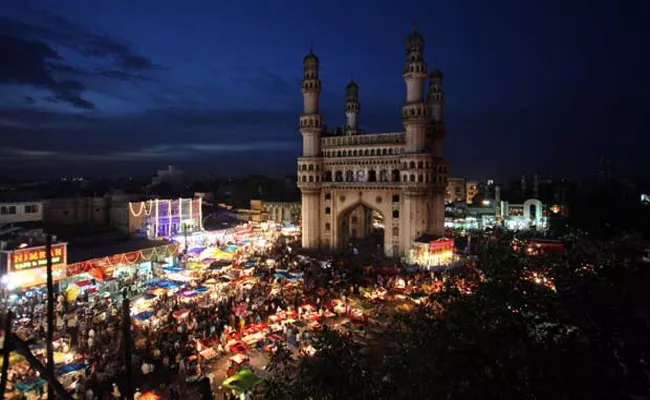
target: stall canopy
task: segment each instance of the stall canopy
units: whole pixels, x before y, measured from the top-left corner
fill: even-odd
[[[195,288],[194,291],[195,292],[199,294],[202,294],[207,292],[208,290],[209,292],[209,288],[205,286],[199,286]]]
[[[58,376],[63,375],[74,372],[79,371],[85,368],[86,368],[86,366],[84,362],[76,362],[74,363],[68,364],[61,367],[57,368],[55,372],[57,377]]]
[[[29,379],[21,383],[16,383],[14,386],[16,389],[23,393],[29,392],[45,384],[46,382],[44,379],[40,378],[32,378],[34,379]]]
[[[154,312],[152,311],[145,311],[135,315],[134,318],[135,319],[140,321],[144,321],[150,319],[154,314]]]
[[[179,266],[171,266],[167,265],[169,266],[163,266],[162,269],[164,272],[171,273],[176,273],[180,272],[184,270],[184,268]]]
[[[281,279],[296,280],[300,277],[299,276],[290,274],[291,273],[285,272],[278,272],[274,274],[274,277]]]
[[[188,254],[195,255],[193,256],[199,255],[205,250],[206,250],[207,247],[195,247],[197,248],[193,248],[188,251]]]
[[[260,384],[264,382],[264,380],[256,375],[248,369],[243,369],[234,375],[226,379],[222,383],[222,387],[224,387],[236,391],[237,393],[241,393],[247,391]]]
[[[179,287],[182,286],[181,284],[167,280],[162,280],[158,282],[156,282],[156,286],[163,289],[174,289]]]

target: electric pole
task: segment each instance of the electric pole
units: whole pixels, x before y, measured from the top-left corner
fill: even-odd
[[[52,237],[48,232],[46,235],[46,262],[47,284],[47,334],[46,339],[47,377],[48,383],[47,387],[48,391],[48,399],[54,399],[54,387],[52,383],[55,379],[54,370],[54,358],[53,347],[54,325],[54,295],[52,263]]]

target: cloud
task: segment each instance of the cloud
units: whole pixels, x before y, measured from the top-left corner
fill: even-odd
[[[210,155],[259,152],[264,151],[287,151],[297,149],[298,143],[289,141],[276,141],[272,142],[248,142],[221,144],[215,143],[169,144],[146,147],[130,151],[118,151],[106,153],[88,153],[57,151],[9,147],[0,147],[0,161],[19,161],[58,160],[91,162],[95,161],[102,162],[138,162],[156,160],[160,161],[185,159],[191,157],[198,157]]]
[[[68,104],[77,109],[86,110],[95,110],[95,104],[83,96],[86,86],[83,82],[93,77],[98,77],[122,81],[151,80],[143,74],[160,68],[147,58],[134,52],[126,43],[110,36],[92,32],[61,17],[48,13],[40,12],[32,14],[40,23],[28,23],[19,19],[5,18],[0,19],[0,56],[3,60],[0,64],[0,84],[14,84],[27,85],[49,91],[51,95],[44,98],[47,102]],[[105,63],[105,67],[85,68],[71,64],[60,54],[63,49],[71,50],[87,58],[93,58]],[[32,100],[30,104],[38,103],[33,96],[29,96]]]
[[[0,30],[22,37],[29,37],[51,42],[77,51],[85,56],[113,60],[115,68],[130,71],[150,71],[162,68],[144,56],[136,53],[124,42],[117,38],[104,34],[96,33],[61,16],[48,12],[42,11],[34,14],[40,24],[31,24],[15,19],[0,19]]]
[[[52,92],[51,101],[58,102],[66,102],[78,108],[93,109],[94,105],[81,97],[84,87],[80,82],[71,80],[59,81],[54,78],[51,71],[51,65],[62,62],[60,55],[47,44],[36,40],[27,40],[4,35],[0,35],[0,54],[4,58],[0,66],[0,83],[9,84],[25,84],[43,88]]]

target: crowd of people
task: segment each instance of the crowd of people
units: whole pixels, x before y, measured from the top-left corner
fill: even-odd
[[[223,379],[235,373],[236,365],[230,361],[222,375],[212,373],[216,363],[227,358],[229,338],[234,334],[241,335],[246,327],[268,321],[269,317],[284,311],[302,313],[301,304],[312,304],[316,315],[321,316],[331,310],[332,301],[338,299],[347,314],[351,311],[350,298],[359,295],[360,289],[394,285],[397,277],[383,269],[365,269],[351,261],[352,255],[326,263],[317,259],[296,254],[282,239],[262,249],[251,248],[240,251],[233,263],[254,262],[252,284],[241,284],[235,279],[216,295],[213,291],[189,298],[182,296],[182,291],[165,292],[152,298],[148,305],[150,316],[145,320],[132,319],[130,334],[132,342],[133,385],[137,395],[146,390],[155,390],[162,398],[177,399],[207,388],[227,399],[234,395],[218,386]],[[126,390],[122,302],[119,297],[96,298],[91,301],[83,294],[73,304],[62,295],[57,295],[55,340],[63,338],[69,343],[69,351],[85,365],[86,373],[78,376],[70,388],[76,399],[121,399]],[[34,297],[21,302],[16,312],[22,320],[28,321],[29,341],[42,341],[45,337],[45,318],[42,299]],[[281,322],[282,336],[297,349],[309,339],[309,332]],[[224,271],[207,269],[194,272],[192,280],[186,283],[186,289],[201,287]],[[137,282],[123,282],[130,299],[136,299],[145,288]],[[302,277],[293,285],[284,285],[279,282],[278,270]],[[424,280],[440,280],[433,274],[412,276],[407,284],[420,283]],[[15,383],[29,379],[34,370],[30,369],[23,375],[10,376],[10,381]],[[205,347],[216,349],[213,357],[201,356],[201,350]],[[261,339],[253,348],[260,351],[270,342]],[[205,380],[210,383],[196,384]]]

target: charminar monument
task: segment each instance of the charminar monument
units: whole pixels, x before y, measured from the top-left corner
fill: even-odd
[[[323,116],[319,112],[319,97],[321,90],[319,75],[319,60],[312,50],[303,60],[304,74],[302,81],[304,108],[299,120],[299,128],[303,138],[303,154],[298,160],[298,184],[302,197],[302,246],[309,249],[346,247],[351,238],[361,238],[369,232],[369,223],[374,211],[383,218],[384,230],[383,251],[386,256],[404,256],[414,240],[424,234],[442,236],[444,232],[444,198],[448,167],[443,157],[443,141],[446,131],[443,116],[444,94],[442,87],[442,73],[436,68],[428,75],[428,95],[425,101],[424,89],[427,78],[427,66],[423,58],[424,40],[415,29],[407,38],[403,76],[406,88],[406,100],[401,109],[404,132],[376,133],[362,133],[359,128],[359,115],[361,110],[358,85],[354,82],[347,84],[345,109],[346,121],[344,129],[326,133]]]

